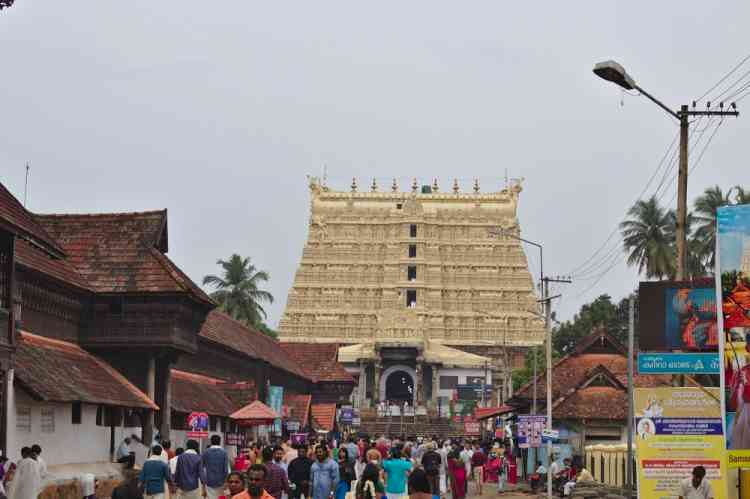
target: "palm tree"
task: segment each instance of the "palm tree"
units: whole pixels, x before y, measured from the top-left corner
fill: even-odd
[[[261,303],[273,303],[273,296],[267,291],[259,289],[259,284],[269,280],[269,274],[265,271],[259,270],[250,263],[250,258],[243,258],[237,254],[233,254],[228,260],[218,260],[217,264],[223,268],[222,276],[208,275],[204,277],[203,284],[218,288],[210,295],[218,304],[221,309],[235,319],[250,326],[259,327],[267,315]]]
[[[627,261],[629,265],[638,267],[639,273],[645,273],[646,278],[656,278],[661,279],[674,275],[674,229],[670,214],[661,207],[656,197],[652,195],[650,199],[637,201],[628,212],[629,218],[620,224],[620,228],[625,250],[629,253]]]
[[[747,190],[742,187],[738,185],[734,187],[736,192],[735,197],[735,204],[750,204],[750,190]]]
[[[699,225],[694,233],[695,250],[699,252],[701,259],[706,262],[709,267],[713,268],[715,260],[716,230],[716,212],[719,207],[725,206],[731,204],[730,196],[731,190],[725,194],[717,184],[715,187],[706,188],[703,194],[697,198],[694,204],[695,210],[698,215],[694,218]],[[743,192],[739,187],[739,192]]]

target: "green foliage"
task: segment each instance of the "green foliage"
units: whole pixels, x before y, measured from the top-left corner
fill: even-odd
[[[235,319],[248,325],[260,329],[267,315],[261,303],[273,303],[273,296],[267,291],[260,289],[260,284],[269,281],[269,273],[259,270],[250,263],[250,258],[243,258],[237,254],[233,254],[228,260],[218,260],[217,264],[223,268],[222,276],[210,275],[204,277],[203,284],[212,286],[217,289],[209,295],[219,304],[219,308]]]
[[[261,322],[261,323],[255,325],[256,329],[266,335],[277,340],[279,335],[277,331],[268,326],[265,322]]]
[[[546,365],[546,353],[543,346],[528,349],[525,356],[524,367],[519,369],[514,370],[512,375],[513,387],[514,392],[524,385],[532,380],[534,371],[534,359],[536,356],[537,368],[537,375],[541,374],[545,371]],[[561,357],[560,352],[555,349],[553,344],[552,358],[553,364]]]

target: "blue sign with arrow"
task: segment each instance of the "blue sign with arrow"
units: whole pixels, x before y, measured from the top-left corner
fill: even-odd
[[[719,374],[720,370],[720,362],[718,353],[674,353],[661,352],[657,353],[638,353],[638,374]]]

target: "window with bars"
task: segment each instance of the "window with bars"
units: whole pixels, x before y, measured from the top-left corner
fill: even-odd
[[[31,407],[18,406],[16,409],[16,431],[21,432],[30,433],[32,425],[31,412]]]
[[[40,427],[42,433],[54,433],[55,429],[55,412],[54,407],[46,407],[41,409]]]

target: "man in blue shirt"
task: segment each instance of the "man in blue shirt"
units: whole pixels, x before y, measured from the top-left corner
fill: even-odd
[[[325,444],[320,444],[316,449],[316,462],[312,464],[310,471],[311,476],[310,491],[307,497],[314,499],[328,499],[333,496],[336,487],[339,481],[339,465],[329,457],[328,449]]]
[[[391,451],[391,458],[384,461],[383,468],[387,474],[386,495],[389,499],[405,499],[407,496],[407,476],[412,467],[411,461],[401,457],[401,447],[394,447]]]
[[[224,494],[224,485],[230,469],[229,459],[227,453],[221,446],[221,437],[218,435],[212,435],[210,440],[211,446],[203,452],[201,464],[202,468],[201,475],[202,480],[206,488],[206,495],[207,499],[217,499]]]
[[[145,462],[139,477],[140,482],[144,485],[144,499],[163,499],[165,491],[165,481],[171,481],[168,465],[162,461],[161,457],[162,449],[160,445],[154,445],[151,451],[151,455]]]
[[[195,440],[188,440],[186,444],[187,450],[178,457],[175,474],[173,478],[178,490],[178,497],[185,499],[201,499],[200,481],[202,464],[202,457],[198,454],[199,448],[199,443]]]

